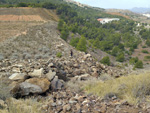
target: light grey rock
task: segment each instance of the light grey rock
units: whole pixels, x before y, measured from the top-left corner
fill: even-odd
[[[25,82],[22,83],[18,86],[20,86],[20,90],[22,91],[20,91],[22,96],[26,96],[30,94],[31,93],[35,94],[39,94],[42,93],[42,89],[37,85],[32,84]]]
[[[56,74],[56,72],[51,72],[53,71],[49,70],[49,73],[46,74],[46,77],[51,81],[55,78]]]
[[[26,75],[25,73],[16,73],[12,74],[9,78],[11,80],[15,80],[13,81],[20,80],[25,80],[27,76]]]
[[[49,88],[50,86],[50,81],[46,78],[32,78],[28,79],[24,82],[27,82],[38,86],[42,89],[42,93],[46,92]]]
[[[29,73],[29,76],[36,77],[42,77],[43,73],[43,68],[39,69],[34,69],[34,71]]]

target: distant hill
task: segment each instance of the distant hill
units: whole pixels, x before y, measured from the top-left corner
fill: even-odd
[[[146,13],[150,12],[150,8],[137,7],[134,8],[130,10],[133,12],[138,13],[142,14],[140,13]]]

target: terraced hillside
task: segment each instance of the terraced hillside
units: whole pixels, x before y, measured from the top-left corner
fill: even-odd
[[[13,36],[19,35],[23,33],[24,34],[26,33],[26,29],[32,26],[39,25],[51,20],[56,21],[58,21],[58,18],[54,11],[49,10],[41,8],[0,8],[0,37],[0,41],[2,41]]]

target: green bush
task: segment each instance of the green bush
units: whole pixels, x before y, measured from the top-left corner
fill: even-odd
[[[148,53],[146,54],[150,53],[146,50],[142,50],[143,53]]]
[[[116,45],[112,50],[111,54],[114,56],[117,56],[120,51],[120,50]]]
[[[23,3],[19,3],[18,2],[17,7],[28,7],[28,4],[21,2]]]
[[[150,60],[150,56],[146,56],[145,55],[144,60]]]
[[[63,30],[62,32],[61,30],[61,38],[66,41],[69,34],[68,31]]]
[[[129,61],[130,64],[136,64],[134,63],[138,62],[138,57],[134,57],[136,58],[131,58]]]
[[[125,59],[124,54],[123,53],[119,54],[116,58],[116,61],[123,62]]]
[[[70,45],[71,45],[76,48],[79,41],[79,38],[72,38],[70,41]]]
[[[107,56],[103,58],[100,62],[106,65],[110,65],[111,64],[110,60],[111,59]]]
[[[56,8],[55,4],[49,3],[45,3],[41,6],[44,8],[49,9],[56,9]]]
[[[139,60],[138,63],[137,61],[134,67],[137,68],[143,68],[143,62]]]
[[[129,51],[134,52],[134,48],[132,46]]]
[[[64,40],[66,41],[69,35],[69,31],[67,26],[65,22],[63,25],[63,29],[61,29],[61,36],[60,37]]]
[[[143,48],[148,48],[145,46],[145,45],[141,47]]]
[[[121,43],[118,45],[119,49],[124,50],[124,45]]]
[[[146,45],[149,46],[150,46],[150,39],[147,39],[146,41]]]
[[[62,53],[60,52],[59,52],[55,55],[59,58],[63,57],[62,56]]]
[[[86,42],[86,41],[85,37],[82,36],[79,41],[77,45],[77,50],[79,50],[85,52],[87,51]]]

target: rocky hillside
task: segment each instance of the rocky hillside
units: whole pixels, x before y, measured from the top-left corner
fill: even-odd
[[[100,78],[103,74],[107,74],[109,78],[113,78],[121,76],[127,74],[125,70],[120,71],[120,69],[113,67],[109,67],[105,66],[94,60],[90,54],[85,54],[84,52],[80,52],[76,50],[60,38],[60,34],[57,30],[57,22],[51,21],[50,22],[30,28],[27,30],[26,34],[22,34],[6,40],[2,43],[0,43],[0,73],[2,82],[5,86],[10,88],[11,95],[16,98],[29,97],[31,96],[38,99],[39,97],[41,102],[44,102],[44,105],[40,107],[43,112],[71,112],[109,112],[113,109],[114,111],[119,109],[116,107],[120,105],[119,110],[123,110],[128,111],[125,107],[129,107],[134,110],[137,111],[141,110],[129,105],[114,97],[110,99],[108,103],[92,95],[85,95],[82,90],[84,81],[94,80],[102,80],[106,78]],[[4,106],[3,101],[0,103],[5,109],[10,107],[8,103],[13,101],[6,102]],[[0,98],[5,100],[7,97],[3,88],[4,95]],[[70,55],[70,51],[72,48],[73,54],[72,58]],[[81,84],[81,86],[77,85]]]
[[[129,85],[127,85],[128,81],[128,76],[124,80],[125,76],[133,69],[130,66],[125,69],[125,66],[120,64],[115,67],[114,65],[106,66],[100,63],[97,58],[102,58],[104,54],[105,56],[109,55],[100,50],[90,48],[86,53],[78,51],[61,38],[62,32],[58,31],[57,27],[58,25],[57,21],[58,17],[54,14],[55,10],[54,9],[52,13],[48,10],[36,8],[35,11],[36,13],[40,13],[41,15],[48,14],[49,17],[46,17],[49,20],[44,19],[42,23],[32,26],[28,27],[25,32],[13,36],[0,42],[0,112],[5,113],[27,113],[58,113],[56,112],[65,113],[114,113],[118,112],[120,113],[124,112],[131,113],[148,113],[150,110],[149,104],[143,99],[143,103],[139,103],[135,105],[133,105],[123,98],[121,98],[123,94],[130,91],[129,88],[132,89],[130,93],[134,96],[135,95],[134,99],[141,97],[140,91],[142,91],[142,95],[147,96],[149,93],[149,82],[147,81],[143,83],[149,76],[146,76],[141,83],[140,80],[141,76],[136,79],[131,76]],[[26,12],[28,16],[22,16],[18,18],[19,22],[24,22],[25,17],[29,18],[32,14],[31,10],[27,8]],[[24,9],[19,10],[15,9],[14,15],[19,15],[23,13],[18,11],[24,11]],[[28,21],[30,24],[35,18],[31,18],[32,21]],[[105,95],[99,96],[103,91]],[[4,10],[3,16],[7,13]],[[73,9],[72,12],[66,14],[73,14]],[[99,86],[108,86],[103,88]],[[68,34],[72,32],[68,30]],[[58,8],[58,11],[63,11]],[[130,86],[131,82],[134,84]],[[63,8],[67,8],[64,5]],[[44,13],[40,11],[43,10]],[[42,18],[43,17],[39,15]],[[63,23],[65,25],[67,24]]]

